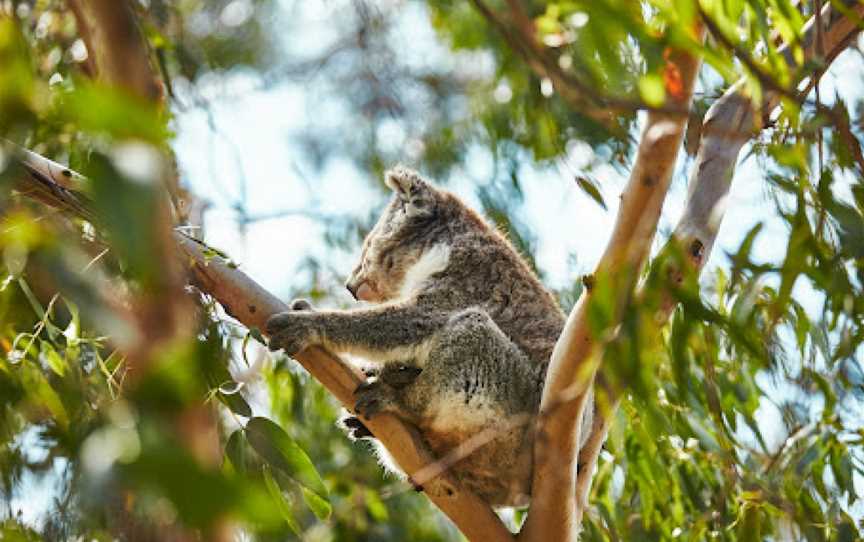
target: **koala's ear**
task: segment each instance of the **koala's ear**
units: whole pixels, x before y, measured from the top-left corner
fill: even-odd
[[[434,212],[434,190],[416,171],[399,166],[385,172],[385,184],[392,189],[405,206],[406,213],[410,216],[420,216]]]

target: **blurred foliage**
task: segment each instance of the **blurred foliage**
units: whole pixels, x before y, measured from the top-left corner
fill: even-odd
[[[58,0],[0,1],[0,135],[88,174],[87,192],[96,214],[92,225],[47,211],[10,191],[21,173],[4,150],[0,189],[0,535],[4,540],[155,539],[190,528],[208,540],[233,525],[254,540],[457,540],[454,528],[405,483],[384,474],[365,443],[352,443],[334,428],[340,408],[292,360],[270,355],[205,296],[189,290],[198,308],[193,338],[154,351],[144,374],[135,374],[121,352],[141,334],[122,299],[141,291],[158,298],[161,287],[153,218],[160,197],[152,180],[171,176],[172,114],[192,107],[208,108],[208,90],[216,82],[248,74],[264,89],[290,83],[314,88],[316,104],[331,113],[314,117],[291,141],[304,170],[320,173],[337,161],[351,162],[377,187],[382,170],[395,162],[414,164],[442,181],[470,179],[480,208],[544,275],[534,259],[539,241],[524,218],[526,165],[566,172],[576,188],[605,208],[597,169],[610,164],[625,171],[638,141],[638,111],[658,105],[675,87],[661,67],[667,46],[699,49],[706,60],[685,146],[691,157],[698,143],[697,120],[727,84],[744,77],[748,95],[759,101],[767,86],[788,91],[820,65],[816,60],[795,73],[779,58],[777,35],[800,60],[802,25],[814,8],[784,0],[691,0],[510,2],[395,2],[334,1],[326,30],[309,42],[310,2],[251,0],[151,0],[134,3],[166,90],[168,108],[144,104],[91,81],[89,56],[68,4]],[[858,540],[862,538],[864,350],[864,191],[857,139],[862,128],[860,76],[853,101],[788,98],[749,152],[763,176],[762,187],[785,226],[786,254],[775,261],[762,257],[757,247],[779,241],[757,225],[699,291],[695,277],[670,285],[667,271],[682,255],[662,253],[646,278],[646,296],[631,310],[606,355],[601,378],[624,398],[596,475],[584,540]],[[324,227],[323,242],[331,249],[356,249],[377,213],[358,218],[328,213],[307,213]],[[334,262],[311,254],[303,263],[308,281],[293,293],[335,304],[334,285],[321,278]],[[680,304],[663,333],[652,333],[654,315],[668,289]],[[689,33],[698,17],[708,18],[722,35],[701,47]],[[572,283],[557,294],[568,310],[581,293],[580,264],[572,257]],[[568,165],[575,148],[592,151],[577,172]],[[528,68],[541,62],[556,80]],[[219,453],[200,453],[215,441]],[[603,306],[594,318],[602,328]]]

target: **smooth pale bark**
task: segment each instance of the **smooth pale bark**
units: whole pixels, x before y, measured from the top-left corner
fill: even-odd
[[[765,88],[765,98],[759,111],[754,110],[754,102],[741,93],[745,88],[745,81],[740,81],[734,85],[709,109],[703,122],[702,137],[690,181],[687,201],[684,212],[673,234],[673,238],[684,247],[693,247],[695,243],[701,244],[703,253],[699,266],[707,260],[713,247],[725,210],[725,203],[731,184],[734,169],[742,146],[755,135],[761,127],[761,118],[777,106],[781,97],[775,90]],[[848,46],[851,40],[859,31],[854,21],[838,12],[829,2],[822,9],[821,19],[823,27],[821,38],[825,62],[829,63]],[[802,43],[805,63],[817,57],[817,19],[814,15],[805,25]],[[797,66],[789,47],[785,45],[780,51],[792,68]],[[864,4],[852,2],[849,8],[859,17],[864,17]]]
[[[570,315],[553,352],[543,393],[535,443],[535,459],[531,509],[519,539],[533,542],[576,540],[578,533],[580,513],[576,496],[578,443],[587,390],[592,383],[603,350],[602,337],[595,337],[588,318],[593,303],[604,302],[612,309],[605,331],[611,333],[619,322],[652,242],[686,126],[686,116],[650,111],[644,128],[636,160],[622,198],[612,236],[592,278]],[[681,110],[689,107],[700,59],[686,52],[674,51],[669,54],[666,68],[680,84],[677,94],[669,92],[669,101]],[[595,299],[597,291],[612,292],[612,296]]]

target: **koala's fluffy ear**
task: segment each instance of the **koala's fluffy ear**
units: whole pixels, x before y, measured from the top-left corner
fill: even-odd
[[[420,216],[431,214],[434,210],[434,199],[433,188],[416,172],[400,165],[386,172],[385,177],[385,184],[392,189],[405,206],[406,214],[410,216]]]

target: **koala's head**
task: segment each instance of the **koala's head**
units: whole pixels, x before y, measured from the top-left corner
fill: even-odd
[[[435,235],[440,232],[440,228],[435,228],[447,199],[446,193],[440,191],[421,178],[416,172],[398,166],[386,173],[385,184],[394,191],[394,196],[375,226],[365,239],[360,262],[354,269],[345,285],[356,299],[375,302],[383,302],[404,296],[414,283],[421,282],[431,274],[442,270],[446,267],[449,250],[436,242]]]

